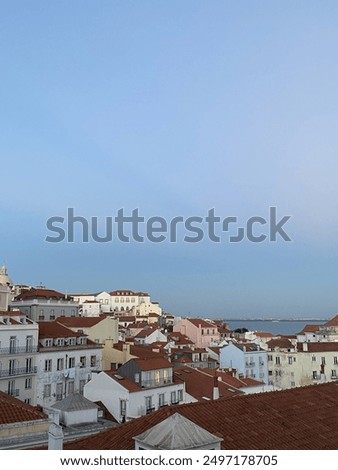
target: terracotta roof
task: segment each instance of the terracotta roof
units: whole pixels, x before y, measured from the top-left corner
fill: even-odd
[[[338,352],[338,342],[308,342],[310,343],[305,343],[307,345],[308,351],[309,352]],[[300,351],[307,352],[305,351],[304,350],[304,343],[303,343],[297,343],[297,347],[298,351]]]
[[[326,322],[324,326],[338,326],[338,315],[337,315],[331,319],[327,322]]]
[[[239,389],[246,388],[244,387],[260,386],[264,385],[264,383],[251,378],[239,378],[233,375],[235,372],[235,370],[229,371],[231,370],[217,370],[208,368],[206,369],[199,369],[204,372],[204,373],[214,377],[216,375],[221,378],[224,383],[231,387]]]
[[[141,385],[137,384],[129,379],[121,376],[117,371],[104,371],[102,372],[108,375],[108,376],[118,383],[127,390],[131,392],[138,391],[142,390]]]
[[[256,336],[261,337],[272,337],[273,335],[272,333],[266,332],[262,332],[258,331],[254,333]]]
[[[21,401],[5,393],[0,391],[0,425],[30,421],[40,420],[44,420],[49,419],[47,415],[36,408]]]
[[[206,369],[201,370],[187,366],[183,366],[174,369],[174,375],[185,383],[187,393],[195,398],[196,400],[203,401],[207,399],[211,400],[213,398],[213,394],[215,371],[211,374],[203,371]],[[218,380],[218,385],[220,397],[230,397],[234,395],[244,393],[239,390],[234,388],[229,384],[219,381]]]
[[[331,450],[338,450],[338,384],[332,382],[322,384],[265,393],[237,396],[210,401],[167,407],[98,434],[75,442],[65,443],[64,448],[78,450],[127,450],[135,448],[134,437],[149,429],[176,412],[189,419],[206,430],[223,438],[221,446],[224,450]]]
[[[66,299],[65,294],[63,294],[54,290],[48,289],[32,289],[30,290],[21,292],[15,299],[16,300],[22,300],[40,298],[50,298],[59,300],[60,299]]]
[[[64,326],[71,328],[77,328],[75,327],[81,328],[81,327],[85,328],[89,328],[93,326],[94,326],[102,321],[107,317],[104,316],[100,316],[102,317],[58,317],[56,321]]]
[[[149,371],[159,369],[168,368],[172,368],[173,366],[169,361],[161,357],[151,357],[149,358],[136,358],[132,359],[139,367],[141,370],[145,371]]]
[[[152,334],[154,332],[158,330],[158,328],[152,327],[148,327],[150,328],[146,328],[139,332],[135,337],[136,338],[145,338]]]
[[[204,319],[196,318],[188,318],[187,320],[197,327],[201,326],[201,328],[218,328],[214,324]]]
[[[277,347],[283,349],[294,349],[295,347],[288,338],[276,338],[278,339],[273,339],[267,342],[267,344],[268,348],[272,350],[276,348]]]
[[[0,311],[0,316],[4,316],[8,317],[15,316],[19,316],[24,317],[25,315],[25,314],[18,310],[19,311]]]
[[[130,353],[134,356],[135,356],[141,359],[153,358],[163,358],[163,354],[153,351],[153,345],[131,345],[130,349]]]
[[[298,334],[301,334],[307,332],[314,332],[312,333],[319,331],[319,325],[313,325],[307,324],[309,325],[305,325],[301,332]]]
[[[117,316],[119,322],[129,322],[133,323],[135,322],[135,318],[137,318],[133,315],[124,315],[122,316]]]
[[[191,340],[180,332],[172,332],[168,334],[168,340],[176,342],[174,343],[176,344],[194,344],[192,340]]]
[[[38,322],[39,326],[39,339],[48,338],[57,338],[76,337],[80,337],[87,336],[82,333],[75,332],[68,328],[62,325],[56,320],[51,322]]]

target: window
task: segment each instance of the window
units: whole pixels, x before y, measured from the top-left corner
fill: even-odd
[[[291,387],[295,387],[295,382],[293,381],[291,381]]]
[[[8,352],[12,353],[15,353],[16,351],[16,338],[15,336],[11,336],[10,339],[10,351]]]
[[[31,399],[30,398],[26,398],[24,401],[24,403],[29,404],[30,406],[31,402]]]
[[[176,391],[172,391],[171,394],[171,404],[177,404]]]
[[[337,374],[336,370],[332,370],[331,373],[331,377],[333,378],[337,378]]]
[[[74,368],[75,366],[75,357],[69,357],[68,364],[68,368]]]
[[[80,356],[80,368],[84,368],[86,365],[86,356],[82,356],[81,358]]]
[[[18,396],[19,394],[17,390],[15,388],[15,380],[10,380],[8,383],[8,391],[7,393],[12,396]]]
[[[57,370],[60,371],[64,369],[64,359],[62,358],[58,358],[57,361]]]
[[[58,338],[57,341],[57,346],[64,346],[64,339],[62,338]]]
[[[314,380],[318,379],[318,376],[317,371],[313,371],[312,375]]]
[[[181,401],[183,401],[183,390],[178,390],[178,399],[179,403]]]
[[[74,393],[75,383],[74,385],[74,380],[72,380],[68,382],[68,394]]]
[[[336,366],[338,363],[338,357],[336,356],[334,356],[333,358],[333,362]]]
[[[268,361],[271,361],[269,362],[273,361],[273,357],[270,353],[268,356]]]
[[[160,384],[160,370],[156,370],[155,373],[155,384],[158,385]]]
[[[325,357],[321,357],[321,364],[325,364],[324,365],[326,364]]]
[[[293,364],[293,357],[288,357],[288,364],[291,364],[289,365]]]
[[[40,314],[38,318],[40,320],[38,321],[43,321],[45,318],[45,316],[41,314]]]
[[[71,316],[74,317],[75,317],[75,309],[72,309],[71,312]]]
[[[86,381],[84,380],[80,380],[79,385],[79,392],[82,396],[83,395],[84,389],[84,388]]]
[[[52,369],[52,361],[51,359],[47,359],[46,361],[45,359],[45,366],[44,371],[46,372],[50,372]]]
[[[125,417],[126,415],[126,400],[124,399],[120,399],[120,415],[121,417]]]
[[[148,412],[153,410],[152,401],[152,397],[150,396],[146,397],[145,396],[146,410]]]
[[[273,371],[271,370],[269,370],[268,373],[269,376],[272,376],[273,375]]]
[[[276,365],[280,365],[281,363],[279,355],[278,357],[277,355],[275,359]]]
[[[31,373],[33,370],[33,362],[32,358],[26,358],[26,373]]]
[[[135,373],[134,377],[135,383],[139,383],[140,379],[140,374],[139,373]]]
[[[56,400],[58,401],[62,400],[63,396],[63,383],[61,382],[62,383],[57,383],[56,386]]]
[[[313,355],[312,358],[312,362],[316,362],[316,356]]]
[[[97,363],[97,359],[95,355],[92,355],[90,359],[90,365],[91,367],[95,367]]]
[[[46,399],[47,398],[51,396],[51,384],[47,384],[45,385],[44,386],[44,390],[43,395]]]
[[[160,393],[158,397],[159,397],[159,407],[161,407],[165,405],[165,397],[164,393]]]
[[[32,387],[32,378],[26,378],[25,381],[25,389],[31,389]]]
[[[61,316],[64,317],[65,315],[65,311],[63,308],[61,311]]]
[[[26,352],[32,352],[33,350],[33,336],[26,336]]]

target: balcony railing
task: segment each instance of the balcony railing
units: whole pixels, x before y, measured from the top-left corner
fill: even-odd
[[[169,379],[151,380],[143,380],[141,384],[142,388],[145,388],[158,387],[166,385],[170,385],[173,383],[172,379],[171,379],[167,378]]]
[[[0,378],[17,376],[24,375],[31,375],[37,373],[37,367],[35,366],[36,367],[24,368],[17,368],[2,370],[0,370]]]
[[[0,348],[0,354],[2,355],[21,354],[33,353],[37,352],[38,349],[37,346],[22,346],[18,347],[10,347]]]

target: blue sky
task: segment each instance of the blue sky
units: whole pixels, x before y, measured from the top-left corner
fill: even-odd
[[[14,281],[72,292],[88,292],[126,288],[147,291],[169,312],[214,317],[269,316],[296,316],[331,317],[338,311],[338,193],[336,178],[338,167],[338,59],[337,1],[264,1],[134,0],[2,2],[0,13],[1,86],[0,90],[1,214],[0,262],[5,262]],[[277,206],[279,215],[292,215],[287,227],[293,243],[278,239],[276,243],[214,243],[120,243],[46,243],[46,220],[53,216],[65,216],[69,206],[80,216],[115,216],[119,207],[130,213],[137,206],[144,217],[204,216],[212,207],[220,217],[235,216],[244,221],[251,216],[267,216],[270,206]]]

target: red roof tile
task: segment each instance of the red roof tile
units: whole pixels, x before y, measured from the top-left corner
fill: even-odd
[[[331,319],[327,322],[326,321],[325,326],[338,326],[338,315],[337,315]]]
[[[189,404],[167,407],[103,432],[87,438],[65,444],[64,449],[89,450],[126,450],[135,448],[134,437],[151,428],[174,413],[178,413],[194,422],[208,431],[223,437],[222,450],[338,450],[338,384],[332,382],[323,384],[265,393],[247,395]]]
[[[102,321],[107,317],[105,316],[101,316],[99,317],[58,317],[56,321],[64,326],[71,328],[90,328],[90,327],[94,326]]]
[[[286,338],[276,338],[278,339],[273,339],[267,342],[267,344],[268,348],[272,350],[278,347],[278,348],[285,349],[294,349],[294,347],[290,340]]]
[[[48,289],[29,289],[31,290],[21,292],[15,299],[16,300],[22,300],[40,298],[50,298],[59,300],[60,299],[66,299],[65,294],[63,294],[54,290]]]
[[[30,421],[40,420],[44,420],[48,418],[46,414],[40,411],[36,408],[21,401],[5,393],[0,391],[0,425]]]
[[[307,346],[307,351],[310,352],[338,352],[338,342],[307,342],[309,343],[305,343]],[[297,347],[298,351],[304,351],[304,347],[304,343],[297,343]]]
[[[87,336],[82,333],[75,332],[59,323],[56,319],[55,321],[51,322],[39,322],[39,339],[48,338],[57,338],[76,337],[80,337]]]

